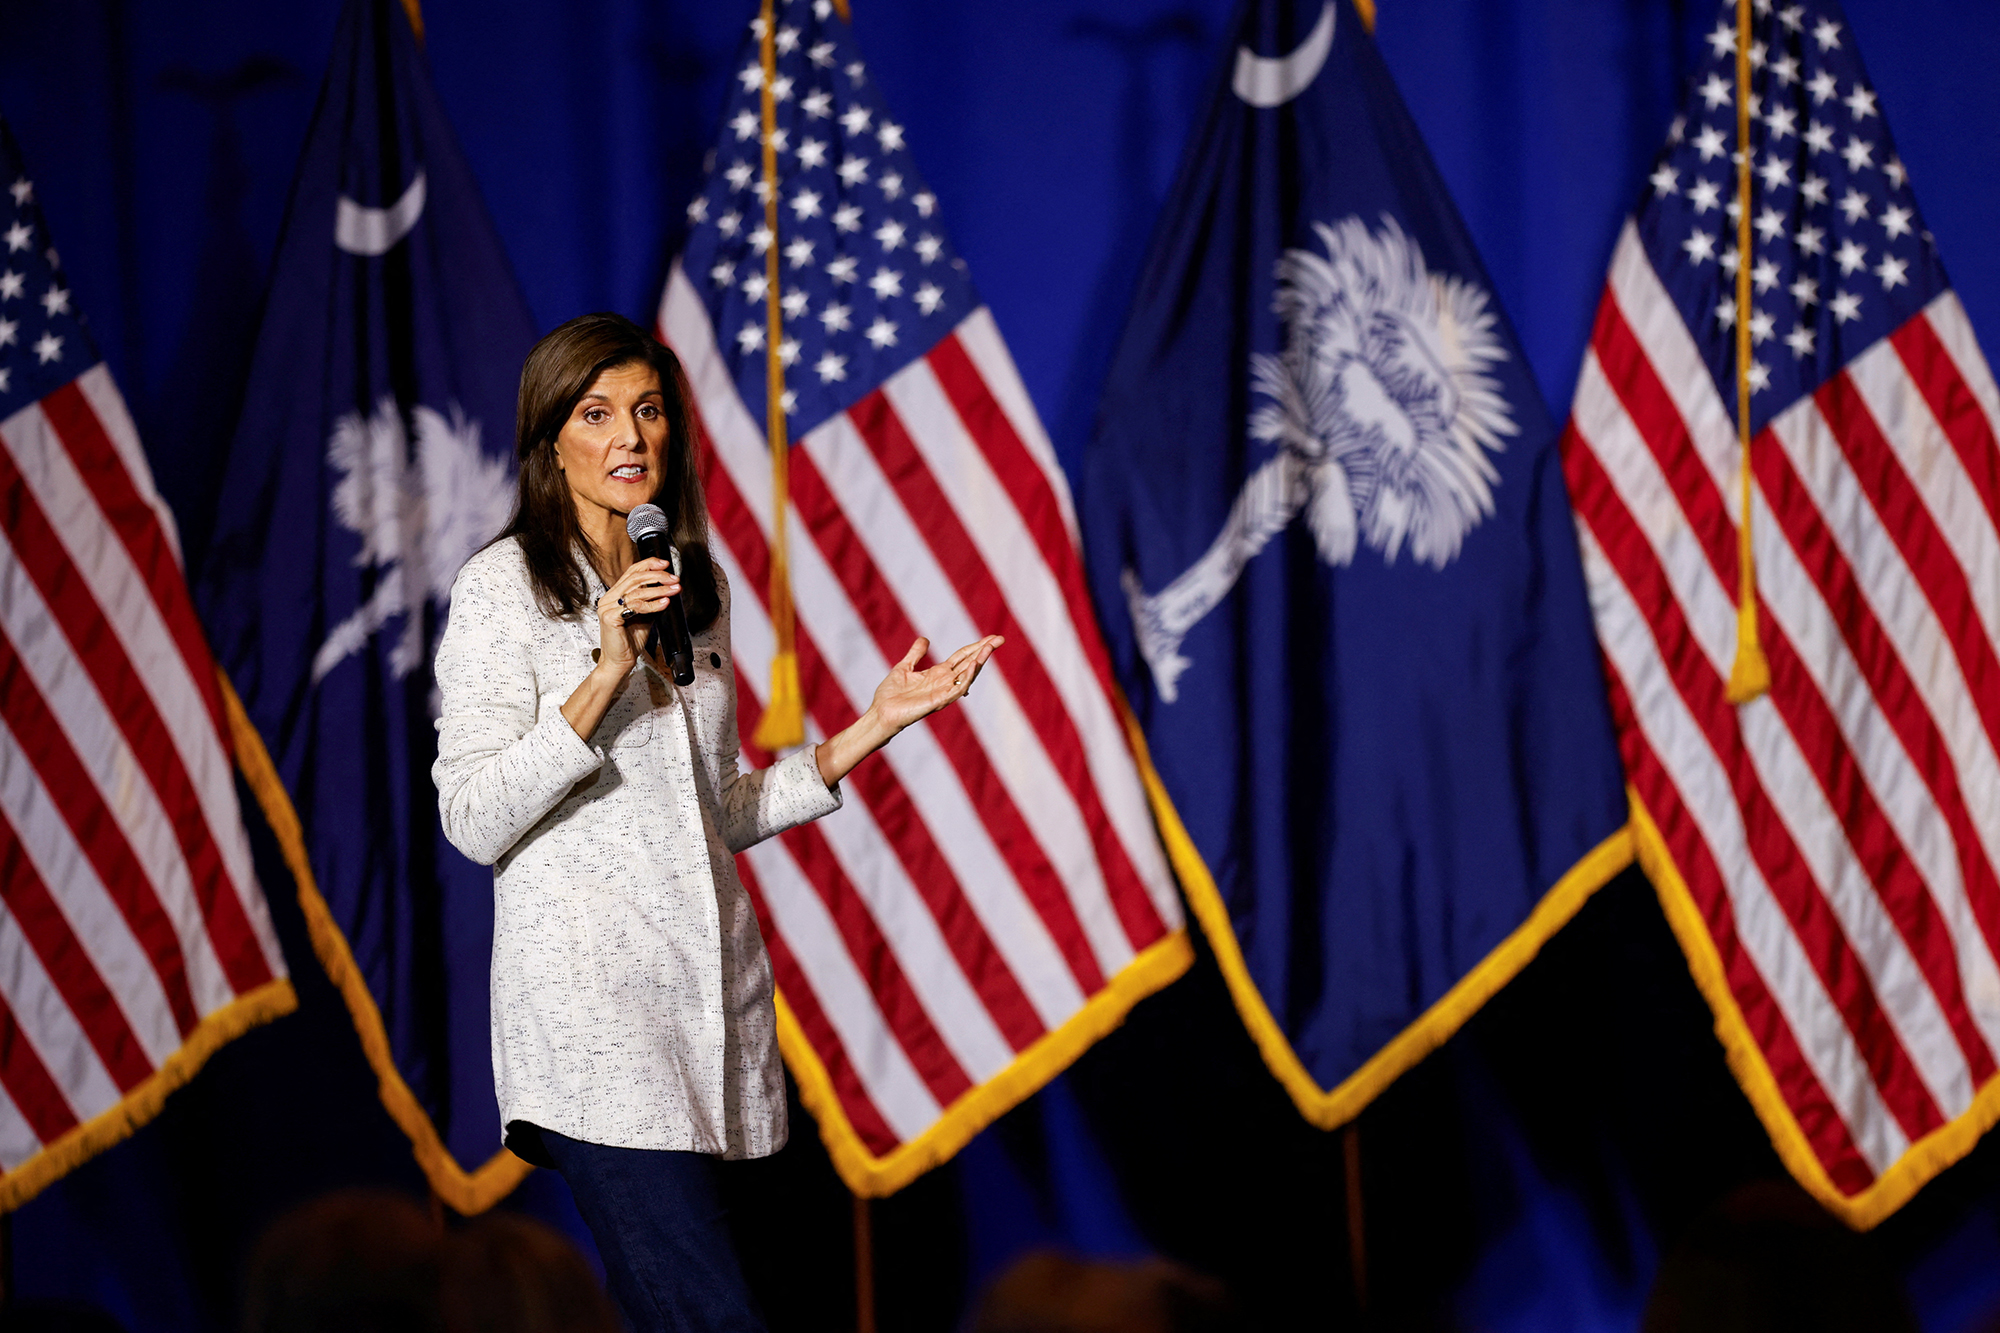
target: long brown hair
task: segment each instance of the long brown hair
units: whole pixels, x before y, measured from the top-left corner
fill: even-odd
[[[586,583],[577,560],[592,555],[555,450],[556,437],[583,396],[604,372],[625,365],[646,364],[657,372],[670,433],[653,502],[666,511],[682,564],[683,600],[691,630],[698,632],[712,624],[719,610],[719,597],[709,556],[705,500],[696,453],[700,437],[693,421],[690,387],[677,356],[631,320],[613,312],[600,312],[572,318],[543,337],[529,352],[522,369],[517,410],[517,499],[513,517],[496,540],[517,539],[539,604],[550,617],[578,615],[589,606]]]

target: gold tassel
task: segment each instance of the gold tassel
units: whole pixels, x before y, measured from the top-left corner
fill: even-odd
[[[1751,294],[1752,246],[1751,238],[1750,83],[1751,0],[1738,0],[1736,53],[1738,142],[1737,165],[1738,235],[1735,308],[1737,409],[1740,454],[1741,508],[1739,531],[1739,595],[1736,654],[1725,690],[1731,704],[1746,704],[1768,691],[1770,684],[1769,666],[1759,640],[1752,538],[1753,478],[1751,463]]]
[[[769,698],[753,735],[753,741],[760,748],[773,753],[802,744],[804,740],[804,707],[795,652],[781,651],[773,659],[771,667],[771,686]]]
[[[763,75],[761,98],[765,226],[771,238],[766,250],[767,360],[767,435],[773,474],[769,604],[776,645],[766,706],[753,734],[753,742],[772,754],[805,743],[805,713],[795,648],[795,620],[789,581],[786,536],[788,497],[788,451],[784,375],[780,352],[782,328],[780,301],[778,178],[775,139],[775,29],[773,0],[762,0],[760,11],[760,52]]]
[[[1726,687],[1726,698],[1732,705],[1749,703],[1770,689],[1769,665],[1759,639],[1754,570],[1751,546],[1751,480],[1747,443],[1743,451],[1743,509],[1739,535],[1740,588],[1737,615],[1737,650]]]

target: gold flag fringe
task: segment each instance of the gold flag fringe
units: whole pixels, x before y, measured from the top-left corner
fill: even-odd
[[[313,947],[327,975],[344,1000],[370,1066],[376,1074],[381,1103],[412,1143],[413,1154],[440,1200],[465,1216],[484,1211],[508,1195],[534,1168],[504,1149],[469,1173],[450,1155],[432,1121],[396,1067],[380,1012],[353,957],[352,950],[318,890],[304,844],[301,823],[264,744],[226,673],[217,671],[238,768],[256,798],[294,878],[298,900]]]

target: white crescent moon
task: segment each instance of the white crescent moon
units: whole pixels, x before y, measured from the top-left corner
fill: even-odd
[[[1332,0],[1328,0],[1319,19],[1304,41],[1292,53],[1279,57],[1260,57],[1246,47],[1239,46],[1232,81],[1233,90],[1245,103],[1260,108],[1273,108],[1292,100],[1307,88],[1319,74],[1329,54],[1335,33],[1336,13]]]
[[[408,188],[394,204],[386,208],[362,206],[344,195],[337,198],[334,238],[339,249],[360,256],[378,256],[384,254],[406,236],[420,219],[426,203],[426,175],[420,168]]]

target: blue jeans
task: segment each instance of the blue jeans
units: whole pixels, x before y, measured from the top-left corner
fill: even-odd
[[[614,1147],[585,1143],[542,1129],[541,1143],[572,1190],[578,1210],[594,1237],[606,1269],[608,1287],[635,1333],[766,1333],[766,1326],[743,1277],[718,1188],[716,1159],[702,1153]]]

